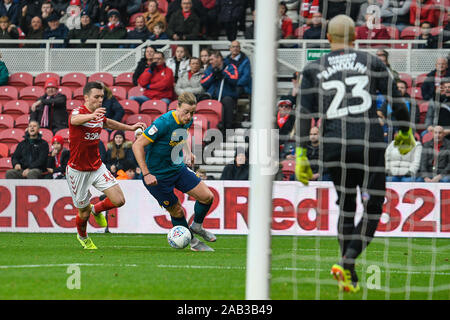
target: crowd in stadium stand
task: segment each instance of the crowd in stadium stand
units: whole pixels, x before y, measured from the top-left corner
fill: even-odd
[[[198,57],[191,56],[190,47],[181,45],[173,46],[173,55],[167,58],[159,50],[163,45],[146,46],[134,71],[116,77],[103,73],[83,77],[79,75],[78,84],[70,85],[62,75],[46,73],[45,78],[36,76],[29,82],[17,82],[0,59],[0,86],[11,86],[17,89],[16,96],[8,106],[5,100],[0,118],[0,160],[8,159],[9,163],[0,165],[0,177],[63,179],[69,153],[67,139],[68,115],[72,109],[84,103],[80,89],[86,81],[99,80],[104,83],[106,116],[118,121],[152,121],[160,114],[173,108],[179,94],[185,90],[194,93],[199,101],[220,101],[223,108],[219,113],[222,117],[215,122],[201,115],[196,119],[203,128],[219,128],[224,134],[226,129],[239,127],[236,112],[239,99],[247,100],[251,111],[252,73],[250,59],[241,49],[240,39],[254,39],[255,0],[151,0],[147,1],[101,0],[1,0],[0,5],[0,40],[23,39],[60,39],[64,42],[51,44],[51,48],[95,48],[85,40],[110,39],[186,41],[227,39],[230,43],[228,55],[210,46],[202,46]],[[413,45],[418,49],[450,48],[450,0],[406,0],[402,1],[366,0],[288,0],[279,2],[279,39],[326,39],[327,21],[339,14],[350,15],[357,23],[357,39],[380,40],[411,39],[425,40],[426,43]],[[380,124],[384,127],[387,145],[386,164],[388,181],[450,181],[450,79],[449,56],[438,57],[435,69],[416,77],[395,71],[389,63],[389,53],[386,49],[405,48],[403,45],[370,44],[366,46],[378,48],[376,54],[388,67],[392,73],[408,107],[418,143],[414,150],[404,157],[391,144],[397,130],[390,105],[381,95],[377,101]],[[292,78],[292,90],[289,95],[281,96],[274,108],[274,125],[280,132],[280,170],[274,180],[294,180],[295,120],[296,99],[301,81],[301,72],[295,72]],[[123,132],[105,131],[100,143],[100,153],[103,161],[118,179],[139,179],[141,175],[130,147],[135,137]],[[236,150],[234,161],[225,167],[220,178],[232,180],[248,179],[248,150]],[[330,176],[317,163],[320,140],[320,120],[311,129],[308,157],[311,161],[315,180],[328,181]],[[33,43],[23,44],[1,42],[0,48],[38,48],[46,45]],[[3,129],[16,129],[20,136],[10,141],[1,135]],[[120,44],[108,43],[101,46],[107,48],[135,48],[140,44]],[[27,87],[41,87],[32,94],[21,93]],[[208,173],[199,169],[198,174],[208,179]],[[308,47],[322,47],[324,44],[309,44]],[[72,43],[76,38],[82,43]]]

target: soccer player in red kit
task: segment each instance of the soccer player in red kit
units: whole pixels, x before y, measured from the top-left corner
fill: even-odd
[[[124,205],[125,199],[122,191],[116,179],[101,161],[99,151],[99,141],[102,128],[108,128],[112,130],[133,131],[139,128],[144,130],[146,126],[142,121],[130,126],[105,117],[106,109],[101,107],[104,96],[103,84],[99,82],[88,82],[83,89],[83,93],[85,101],[84,105],[74,109],[69,118],[69,138],[70,158],[66,170],[66,177],[73,200],[74,206],[78,208],[78,214],[76,218],[77,237],[84,249],[98,249],[87,235],[86,228],[90,214],[94,215],[96,222],[102,227],[107,227],[107,222],[102,212]],[[90,202],[91,194],[89,190],[91,186],[104,193],[107,197],[93,206]]]

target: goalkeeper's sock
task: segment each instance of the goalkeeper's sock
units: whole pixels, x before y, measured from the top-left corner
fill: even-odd
[[[194,222],[200,224],[200,225],[203,223],[204,219],[210,208],[212,204],[212,202],[208,204],[205,204],[201,203],[197,200],[195,203],[194,208]]]
[[[116,208],[117,206],[113,204],[109,198],[107,196],[105,199],[95,204],[93,209],[93,213],[96,214],[100,213],[101,212]]]
[[[188,229],[191,233],[191,238],[193,238],[193,236],[192,232],[191,232],[186,219],[184,216],[182,218],[178,218],[174,217],[171,216],[171,219],[173,227],[178,226],[182,226]]]
[[[78,216],[77,214],[76,219],[76,221],[77,231],[81,239],[83,240],[87,238],[86,228],[87,226],[88,219],[85,220]]]

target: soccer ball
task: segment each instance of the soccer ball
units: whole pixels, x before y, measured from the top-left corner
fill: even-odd
[[[174,248],[177,249],[184,249],[191,241],[191,234],[189,230],[186,227],[182,226],[174,226],[169,232],[167,237],[169,245]]]

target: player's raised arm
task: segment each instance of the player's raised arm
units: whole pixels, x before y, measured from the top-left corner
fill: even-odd
[[[100,119],[103,117],[106,112],[106,108],[97,108],[93,113],[85,114],[80,114],[75,110],[73,111],[71,116],[70,119],[70,123],[73,125],[81,125],[90,121]]]
[[[124,124],[120,122],[107,118],[105,124],[105,128],[108,128],[112,130],[130,131],[134,131],[139,128],[143,130],[145,130],[146,126],[146,124],[142,122],[137,122],[136,124],[130,125]]]

